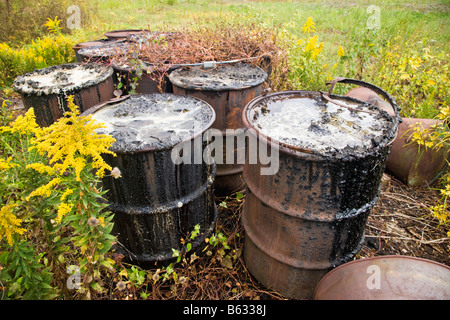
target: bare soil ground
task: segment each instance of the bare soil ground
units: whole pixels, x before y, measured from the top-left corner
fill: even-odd
[[[450,266],[450,240],[447,236],[445,228],[439,225],[438,219],[432,216],[428,208],[436,203],[440,197],[437,191],[427,187],[408,187],[390,175],[384,173],[381,187],[380,198],[370,215],[366,228],[366,240],[360,252],[360,257],[367,257],[390,254],[411,256],[433,260]]]

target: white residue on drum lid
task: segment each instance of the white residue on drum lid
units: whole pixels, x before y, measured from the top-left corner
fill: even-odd
[[[14,84],[16,89],[17,87],[20,92],[29,94],[46,95],[64,92],[72,89],[75,87],[82,87],[100,82],[106,79],[107,76],[111,76],[112,72],[109,67],[97,65],[95,66],[90,66],[73,64],[64,65],[51,67],[34,71],[17,78]]]
[[[307,97],[278,100],[271,100],[261,107],[256,108],[257,115],[253,122],[253,126],[263,134],[271,138],[287,144],[324,153],[331,151],[337,151],[347,148],[355,149],[360,148],[366,149],[373,147],[373,141],[381,139],[386,131],[386,119],[377,112],[373,113],[357,112],[330,102],[323,103]],[[350,104],[342,99],[338,102],[353,108],[357,108],[358,104]]]
[[[98,133],[108,134],[113,136],[116,140],[113,149],[127,152],[152,147],[164,147],[176,144],[193,135],[204,130],[204,126],[211,121],[213,114],[211,107],[202,101],[188,97],[166,94],[135,97],[131,97],[123,102],[112,105],[101,109],[93,114],[93,118],[96,122],[103,123],[107,128],[97,130]]]

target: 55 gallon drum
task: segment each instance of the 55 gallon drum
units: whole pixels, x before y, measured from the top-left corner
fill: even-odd
[[[36,115],[36,122],[42,126],[49,126],[63,115],[68,110],[67,105],[67,97],[73,95],[75,104],[79,106],[82,112],[102,102],[113,98],[114,85],[113,76],[113,69],[108,66],[91,63],[86,64],[75,63],[54,66],[30,72],[16,78],[13,84],[14,90],[20,94],[26,109],[33,107]]]
[[[244,127],[242,120],[242,112],[246,104],[262,93],[264,83],[269,75],[259,67],[250,64],[238,63],[236,64],[219,64],[211,69],[206,69],[200,66],[192,67],[181,67],[170,73],[169,77],[174,93],[197,97],[209,103],[214,109],[216,113],[216,119],[212,128],[220,130],[221,136],[216,138],[223,139],[224,150],[222,160],[220,155],[216,158],[223,162],[217,164],[217,175],[215,186],[216,194],[226,195],[243,188],[242,169],[244,158],[239,158],[240,151],[244,156],[244,150],[238,150],[239,140]],[[227,139],[233,142],[232,150],[225,149]],[[233,158],[232,162],[226,160],[226,152],[230,152],[228,159]]]
[[[396,135],[399,117],[393,117],[386,112],[370,104],[351,98],[334,95],[330,93],[307,91],[290,91],[276,93],[256,98],[245,107],[243,117],[245,126],[261,145],[279,153],[279,167],[276,173],[262,176],[261,169],[266,166],[259,161],[254,165],[246,161],[243,172],[247,188],[246,201],[243,208],[242,219],[245,235],[243,252],[244,260],[250,273],[265,286],[293,299],[312,299],[315,286],[324,275],[334,267],[353,259],[362,244],[367,217],[378,198],[380,182],[392,142]],[[342,82],[370,86],[387,97],[398,114],[397,106],[392,98],[379,88],[356,80],[337,79]]]
[[[114,214],[114,227],[112,232],[117,236],[118,242],[117,250],[125,255],[126,260],[145,268],[154,266],[157,262],[166,263],[172,259],[172,249],[183,250],[179,240],[186,237],[199,223],[201,234],[191,243],[194,250],[204,243],[204,239],[214,230],[217,217],[217,210],[214,202],[213,183],[215,175],[215,165],[202,162],[188,161],[179,162],[173,159],[173,149],[181,143],[194,151],[199,147],[202,152],[209,142],[204,135],[215,120],[214,110],[207,103],[196,98],[171,94],[154,94],[126,96],[95,107],[88,111],[97,122],[106,124],[106,128],[98,130],[98,133],[111,134],[116,140],[111,150],[117,153],[116,157],[105,155],[105,161],[113,167],[119,168],[122,177],[116,179],[107,175],[102,180],[104,189],[109,190],[105,196],[109,203],[109,208]],[[183,152],[191,151],[186,148]]]

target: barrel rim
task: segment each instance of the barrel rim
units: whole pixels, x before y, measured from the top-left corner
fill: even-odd
[[[82,48],[86,48],[94,46],[100,46],[107,43],[111,42],[110,40],[106,39],[100,39],[96,40],[91,40],[83,42],[80,42],[72,46],[72,47],[74,50],[78,50]]]
[[[277,146],[282,151],[293,156],[308,157],[316,161],[332,161],[341,160],[344,158],[363,158],[372,153],[391,145],[394,141],[398,134],[398,126],[396,125],[395,118],[384,110],[372,104],[350,97],[331,94],[328,96],[331,98],[345,100],[363,105],[367,105],[375,109],[388,120],[393,123],[388,136],[383,136],[383,142],[374,147],[366,150],[363,154],[347,155],[342,155],[339,151],[332,154],[319,152],[315,150],[291,145],[272,138],[260,132],[257,127],[253,126],[249,118],[251,110],[260,102],[268,98],[285,95],[321,95],[321,91],[297,90],[290,90],[288,91],[282,91],[256,97],[245,106],[242,113],[242,117],[245,128],[250,130],[251,133],[264,142],[269,144],[272,148]]]
[[[64,93],[68,93],[74,91],[79,90],[97,85],[107,80],[113,76],[114,72],[112,67],[107,65],[90,62],[86,63],[74,62],[76,63],[70,63],[52,66],[35,70],[30,72],[25,73],[19,76],[14,80],[13,85],[13,90],[22,95],[30,96],[34,95],[45,96],[56,95]],[[102,68],[106,71],[103,73],[99,73],[98,79],[86,81],[85,83],[79,83],[70,85],[63,87],[58,86],[52,87],[46,92],[47,90],[43,88],[37,89],[33,89],[33,91],[26,90],[25,91],[21,85],[19,86],[18,82],[22,80],[25,81],[26,78],[30,76],[48,73],[58,69],[72,69],[77,67],[80,66],[97,67]]]
[[[99,53],[90,54],[89,51],[90,51],[103,48],[112,48],[117,47],[118,50],[123,49],[128,50],[129,43],[122,41],[118,40],[116,41],[107,41],[103,44],[102,45],[92,46],[80,48],[78,52],[81,56],[85,56],[91,59],[92,58],[102,58],[109,57],[110,55],[103,52]]]
[[[162,95],[169,95],[193,99],[200,101],[212,111],[212,115],[210,121],[203,127],[201,131],[196,132],[190,136],[174,144],[170,144],[166,146],[162,147],[148,147],[130,151],[116,150],[111,147],[111,151],[122,154],[133,154],[167,150],[172,148],[175,146],[192,140],[203,134],[206,131],[211,128],[216,118],[216,114],[213,108],[210,104],[199,98],[195,97],[171,93],[143,93],[141,94],[127,95],[122,97],[114,98],[96,105],[83,112],[81,115],[86,116],[92,115],[99,110],[104,107],[124,101],[131,98],[135,98],[143,96]]]
[[[198,85],[186,84],[181,83],[178,79],[173,80],[173,74],[179,71],[180,69],[188,67],[189,68],[202,68],[202,65],[194,66],[190,66],[181,64],[173,66],[173,70],[169,73],[168,77],[170,81],[173,85],[186,90],[204,91],[211,92],[219,92],[234,91],[238,91],[256,87],[262,85],[268,78],[268,74],[260,67],[253,64],[239,62],[239,64],[243,64],[251,66],[260,72],[262,72],[264,76],[261,80],[251,85],[247,85],[239,87],[227,87],[218,89],[207,86],[203,87]],[[225,66],[232,63],[222,63],[221,66]],[[218,64],[221,62],[217,62]]]
[[[109,39],[113,39],[128,38],[128,37],[130,34],[123,36],[119,36],[116,34],[123,33],[129,33],[131,32],[133,34],[145,33],[149,33],[150,31],[151,30],[141,29],[120,29],[122,30],[117,30],[109,31],[103,34]]]

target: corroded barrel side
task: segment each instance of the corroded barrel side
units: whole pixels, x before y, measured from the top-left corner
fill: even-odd
[[[67,96],[74,96],[74,103],[80,107],[80,111],[82,112],[100,103],[108,100],[114,97],[113,93],[114,89],[113,70],[111,67],[97,64],[84,64],[74,63],[55,66],[30,72],[16,78],[13,85],[14,90],[20,94],[25,108],[34,108],[37,123],[42,126],[48,126],[63,116],[67,110]]]
[[[311,299],[316,285],[323,276],[333,268],[354,258],[363,241],[366,222],[371,209],[377,201],[380,183],[397,125],[396,120],[384,111],[358,100],[331,95],[324,96],[321,92],[294,91],[277,93],[255,99],[245,107],[243,118],[247,129],[260,142],[259,146],[277,151],[279,155],[279,168],[275,174],[263,175],[261,169],[265,167],[259,160],[255,165],[247,161],[242,172],[248,189],[242,216],[242,221],[245,231],[244,260],[251,274],[265,286],[293,299]],[[280,132],[275,117],[285,117],[291,119]],[[339,140],[350,134],[348,145]],[[267,116],[274,117],[265,122],[259,120]],[[246,160],[251,156],[247,147]]]
[[[240,136],[233,130],[245,128],[242,121],[242,112],[245,106],[253,99],[261,94],[263,89],[263,84],[267,78],[267,73],[260,68],[252,65],[239,63],[234,65],[219,65],[212,70],[201,67],[182,67],[170,73],[169,78],[173,88],[174,93],[192,96],[199,98],[209,103],[214,109],[216,113],[216,119],[213,125],[213,128],[220,130],[224,147],[226,144],[226,140],[234,141],[235,150],[225,150],[234,153],[232,164],[227,162],[225,151],[223,154],[223,163],[217,165],[217,175],[215,183],[215,189],[218,194],[225,195],[244,188],[244,183],[242,177],[242,162],[237,161],[237,154],[245,151],[237,149]]]
[[[107,123],[105,131],[117,139],[111,150],[118,156],[105,156],[105,161],[113,167],[119,168],[122,177],[116,179],[108,175],[103,178],[103,187],[109,191],[105,196],[108,201],[110,210],[115,214],[113,233],[117,236],[118,242],[117,250],[125,255],[127,261],[145,267],[151,267],[158,262],[165,264],[172,259],[173,249],[182,250],[181,240],[194,230],[196,224],[200,225],[200,234],[192,243],[192,248],[197,249],[204,243],[204,239],[214,230],[217,218],[217,209],[214,202],[213,183],[215,176],[215,165],[195,161],[195,152],[199,146],[203,152],[209,142],[206,133],[214,121],[214,111],[208,104],[198,99],[170,94],[148,94],[131,96],[98,106],[89,111],[98,122]],[[179,162],[174,158],[179,152],[190,153],[191,157]],[[182,151],[174,151],[180,144],[184,145]]]

